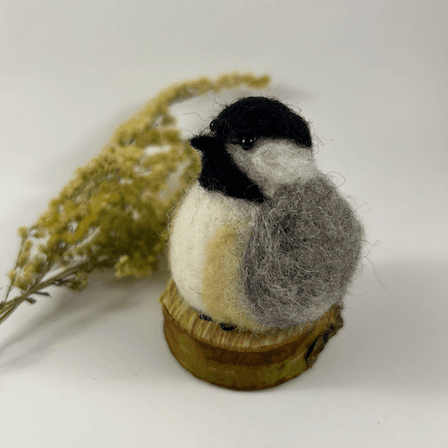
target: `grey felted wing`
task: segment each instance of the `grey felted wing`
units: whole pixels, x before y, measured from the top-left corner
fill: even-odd
[[[363,228],[349,204],[339,193],[334,185],[322,174],[303,183],[295,183],[278,187],[270,200],[260,205],[256,222],[245,253],[242,266],[244,286],[248,308],[255,319],[261,324],[282,328],[295,325],[300,325],[317,319],[330,307],[343,299],[350,285],[360,260],[363,236]]]

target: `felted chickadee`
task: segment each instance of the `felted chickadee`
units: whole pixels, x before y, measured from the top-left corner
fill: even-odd
[[[332,305],[341,302],[347,291],[360,260],[363,234],[362,226],[347,202],[328,178],[319,171],[314,160],[309,126],[303,118],[278,100],[262,97],[248,97],[239,100],[225,108],[210,124],[210,131],[191,138],[191,145],[198,150],[202,160],[202,170],[197,181],[187,193],[176,211],[171,227],[169,259],[173,279],[182,297],[205,318],[218,322],[225,331],[236,327],[258,332],[304,324],[320,318]]]

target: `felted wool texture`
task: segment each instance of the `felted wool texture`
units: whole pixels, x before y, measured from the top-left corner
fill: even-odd
[[[239,168],[226,150],[226,146],[225,142],[213,136],[202,136],[191,139],[191,145],[200,151],[202,162],[202,168],[198,180],[201,186],[210,191],[218,191],[229,197],[240,199],[245,199],[254,202],[261,202],[266,199],[258,186],[242,171]]]
[[[250,150],[246,151],[242,151],[238,145],[228,145],[227,150],[241,170],[252,180],[257,184],[266,197],[272,197],[276,187],[279,185],[288,184],[299,181],[304,182],[318,174],[318,170],[316,166],[311,148],[297,146],[295,143],[284,139],[267,139],[263,138],[255,143],[254,147]]]
[[[255,140],[259,138],[284,139],[290,140],[300,146],[311,148],[312,144],[312,140],[307,122],[301,117],[284,104],[277,100],[272,98],[260,97],[247,97],[238,100],[224,109],[210,124],[211,131],[219,138],[232,143],[236,143],[240,141],[242,137],[252,136]]]
[[[211,313],[208,307],[217,298],[228,298],[228,301],[238,301],[242,290],[241,262],[237,263],[239,272],[232,268],[234,261],[232,257],[236,250],[246,247],[255,218],[256,210],[256,204],[250,201],[237,200],[217,192],[207,191],[196,182],[182,200],[175,212],[170,228],[170,235],[169,258],[172,277],[182,297],[194,308],[224,322],[230,318],[216,305],[217,316]],[[217,289],[228,291],[218,294]],[[233,316],[239,313],[229,311]],[[204,277],[204,270],[208,272]],[[204,278],[206,286],[204,291]],[[237,258],[242,259],[242,254]],[[239,318],[240,322],[245,319]],[[228,250],[224,253],[226,246]]]
[[[197,185],[189,192],[177,212],[170,241],[170,255],[173,278],[182,296],[191,306],[218,321],[260,332],[304,324],[316,320],[334,304],[342,300],[347,291],[360,259],[363,232],[362,227],[347,202],[328,179],[318,171],[312,153],[310,132],[305,120],[277,100],[249,96],[225,108],[210,125],[210,131],[192,139],[191,143],[201,154],[202,168]]]
[[[251,151],[255,143],[267,139],[289,141],[297,147],[311,148],[312,142],[308,125],[304,119],[280,102],[272,98],[258,97],[249,97],[241,99],[226,107],[210,124],[210,133],[199,135],[191,140],[191,145],[200,152],[202,160],[202,170],[199,177],[199,184],[209,190],[219,191],[228,196],[240,199],[245,199],[255,202],[263,202],[266,198],[260,189],[260,185],[253,181],[231,156],[228,150],[229,145],[238,145],[240,150]]]
[[[250,329],[255,332],[267,332],[270,327],[260,324],[251,317],[245,298],[242,264],[243,256],[247,244],[249,227],[242,228],[228,224],[224,224],[215,232],[205,249],[205,259],[203,277],[202,297],[206,312],[217,322],[228,323],[235,325],[241,329]]]
[[[303,183],[299,182],[278,187],[270,201],[260,204],[253,231],[249,240],[243,259],[245,296],[252,315],[258,323],[280,328],[296,325],[300,325],[318,318],[333,305],[341,301],[347,292],[360,259],[363,235],[362,226],[347,202],[338,192],[333,184],[322,174]]]

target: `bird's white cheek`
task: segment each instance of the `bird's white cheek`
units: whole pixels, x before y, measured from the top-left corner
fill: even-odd
[[[256,170],[273,182],[281,184],[293,182],[299,180],[305,181],[316,175],[317,171],[311,151],[306,148],[301,148],[289,143],[266,143],[259,147],[252,158],[252,162]]]
[[[272,196],[275,187],[299,181],[304,182],[316,176],[318,172],[311,149],[300,147],[286,140],[268,140],[259,145],[252,154],[248,153],[244,154],[234,151],[233,156],[238,165],[245,171],[247,175],[257,183],[265,193]]]

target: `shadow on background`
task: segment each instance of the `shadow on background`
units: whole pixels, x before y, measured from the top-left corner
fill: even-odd
[[[375,269],[381,281],[376,278],[372,268],[366,265],[362,278],[352,290],[352,294],[346,298],[343,316],[345,325],[336,336],[330,340],[313,368],[297,379],[287,383],[284,387],[301,388],[331,388],[343,386],[353,387],[354,391],[359,387],[395,391],[402,390],[403,394],[420,394],[426,398],[440,399],[441,394],[448,392],[448,349],[446,343],[445,325],[448,319],[448,299],[445,287],[448,264],[447,260],[415,259],[376,262]]]
[[[10,336],[0,343],[0,369],[4,369],[27,366],[45,357],[55,344],[75,338],[83,338],[83,333],[89,334],[93,331],[95,335],[89,346],[96,345],[101,350],[114,351],[110,344],[116,339],[115,344],[132,339],[135,351],[135,342],[138,343],[137,332],[141,338],[141,343],[147,345],[149,341],[156,339],[160,342],[163,336],[161,331],[162,313],[158,298],[165,288],[169,275],[166,256],[161,256],[159,270],[149,277],[136,279],[132,278],[116,279],[112,269],[93,273],[89,278],[89,286],[82,292],[75,292],[65,289],[49,288],[53,298],[40,297],[38,303],[32,306],[23,305],[8,319],[9,323],[17,318]],[[104,333],[106,329],[112,333],[109,335]]]

